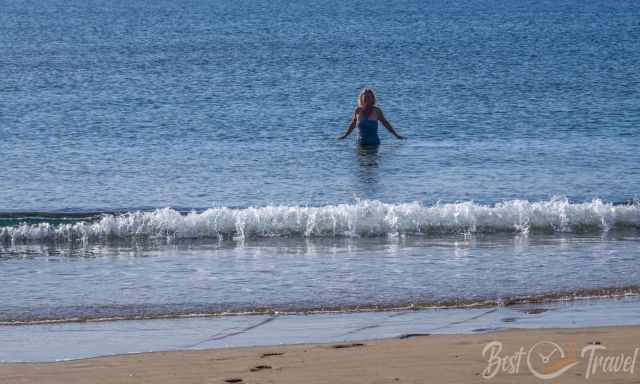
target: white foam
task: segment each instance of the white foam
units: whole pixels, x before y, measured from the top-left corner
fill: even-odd
[[[342,204],[317,207],[291,206],[269,206],[238,209],[224,208],[212,208],[202,212],[183,214],[169,208],[148,212],[135,212],[119,215],[103,215],[99,220],[92,222],[82,221],[70,224],[22,224],[0,228],[0,239],[15,241],[53,240],[62,241],[142,237],[161,238],[194,238],[298,236],[311,237],[341,237],[380,236],[406,234],[478,233],[495,232],[515,232],[526,233],[533,229],[558,232],[593,231],[605,231],[618,226],[640,227],[640,204],[616,205],[598,200],[582,203],[571,203],[565,198],[555,198],[549,201],[533,202],[522,200],[513,200],[491,205],[483,205],[470,202],[440,204],[425,206],[420,203],[389,204],[378,201],[361,201],[351,204]]]

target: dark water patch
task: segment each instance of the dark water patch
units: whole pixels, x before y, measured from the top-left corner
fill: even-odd
[[[398,337],[400,339],[407,339],[419,337],[424,337],[432,335],[429,333],[409,333],[407,334],[403,334]]]

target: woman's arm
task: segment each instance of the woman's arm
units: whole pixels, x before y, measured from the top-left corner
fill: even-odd
[[[392,135],[398,139],[406,139],[406,137],[402,136],[396,132],[394,128],[391,125],[386,119],[381,109],[377,107],[377,113],[378,119],[383,125]]]
[[[344,133],[337,136],[337,139],[341,140],[349,136],[354,129],[356,125],[357,121],[357,117],[358,109],[357,107],[354,111],[353,116],[349,125],[347,129]]]

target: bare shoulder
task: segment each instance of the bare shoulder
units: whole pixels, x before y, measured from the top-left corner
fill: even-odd
[[[378,117],[379,118],[384,118],[384,114],[381,108],[376,106],[372,108],[373,109]]]

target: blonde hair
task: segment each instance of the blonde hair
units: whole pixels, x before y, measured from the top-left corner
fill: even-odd
[[[370,112],[372,108],[376,105],[376,97],[374,91],[370,88],[364,88],[360,93],[358,97],[358,106],[364,109],[365,111]]]

